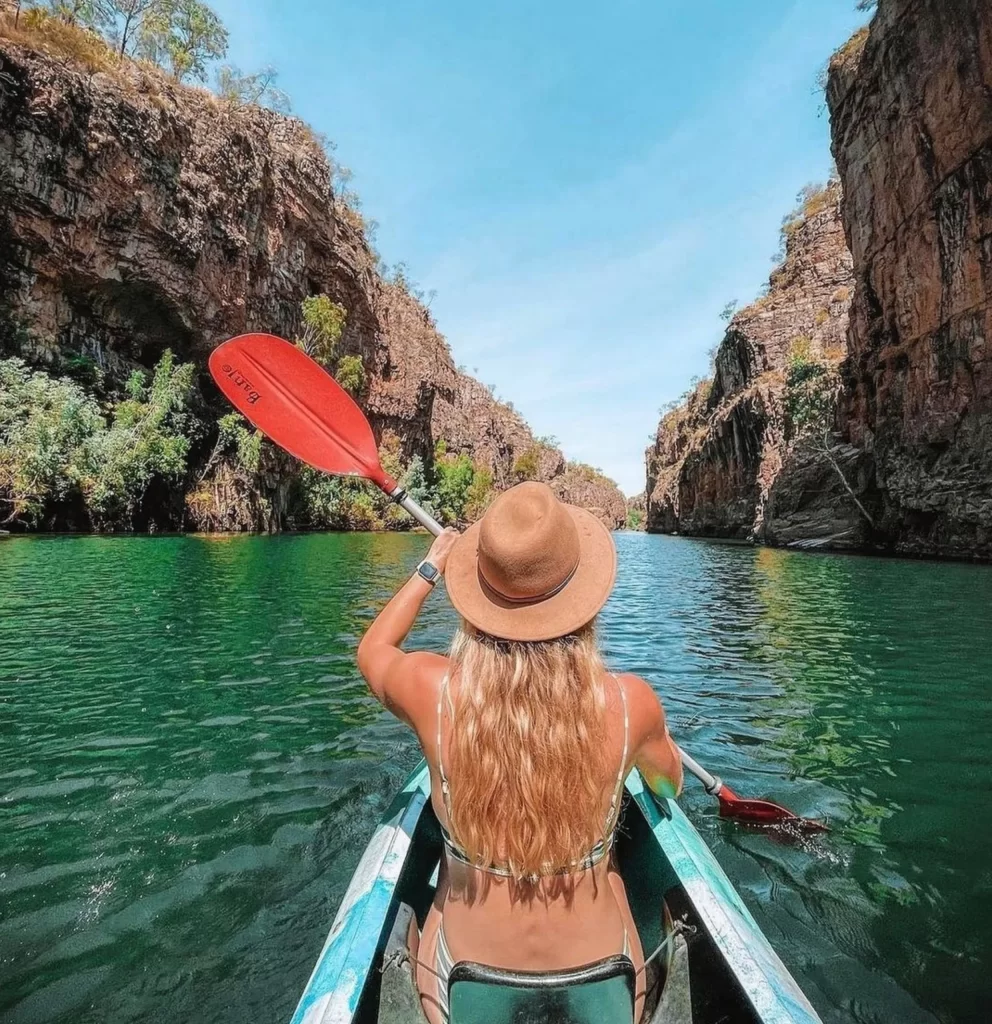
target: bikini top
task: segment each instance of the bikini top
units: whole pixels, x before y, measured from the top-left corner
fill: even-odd
[[[620,804],[626,772],[629,740],[629,717],[625,690],[617,677],[611,675],[618,687],[624,712],[624,743],[621,761],[607,817],[604,838],[598,841],[585,856],[560,869],[542,874],[569,874],[589,869],[602,861],[609,853],[613,845],[620,812]],[[450,714],[453,720],[454,708],[448,692],[448,674],[443,678],[439,694],[437,718],[438,724],[437,733],[438,766],[441,783],[442,797],[449,824],[453,821],[448,780],[444,770],[442,752],[442,712],[446,697]],[[515,877],[515,873],[499,865],[481,865],[471,860],[462,848],[456,842],[447,828],[441,823],[442,840],[449,856],[460,863],[500,877]]]

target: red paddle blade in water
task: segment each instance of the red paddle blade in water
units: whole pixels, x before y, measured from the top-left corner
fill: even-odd
[[[364,413],[342,387],[316,362],[291,343],[269,334],[246,334],[225,342],[212,351],[208,367],[218,386],[235,408],[277,445],[303,461],[330,474],[360,476],[373,481],[388,494],[396,490],[397,484],[381,467],[374,435]]]
[[[724,783],[717,792],[721,817],[730,818],[751,824],[762,825],[783,825],[809,832],[824,832],[829,830],[823,822],[797,816],[790,811],[770,801],[741,798]]]

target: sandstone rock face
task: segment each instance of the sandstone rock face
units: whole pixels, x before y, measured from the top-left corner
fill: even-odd
[[[844,185],[843,217],[854,261],[855,288],[850,335],[849,385],[842,410],[843,426],[854,445],[871,451],[875,472],[876,543],[902,553],[992,557],[992,14],[987,0],[881,0],[869,32],[838,53],[831,64],[828,90],[834,154]]]
[[[662,418],[654,444],[647,450],[647,530],[759,540],[774,543],[824,541],[852,543],[859,530],[857,510],[831,466],[789,442],[784,406],[786,370],[791,355],[800,351],[810,358],[835,366],[843,359],[853,278],[840,215],[840,188],[836,182],[809,199],[788,232],[785,261],[771,276],[767,295],[733,316],[716,354],[713,379],[697,386],[684,403]],[[844,471],[858,470],[844,458]]]
[[[610,529],[622,528],[626,523],[627,511],[626,500],[613,481],[591,467],[575,463],[569,463],[564,472],[551,482],[551,487],[562,501],[585,508],[592,512]]]
[[[25,356],[53,361],[66,352],[89,355],[107,369],[151,362],[169,345],[182,357],[203,357],[219,339],[254,328],[292,335],[298,326],[300,301],[318,285],[334,292],[349,310],[345,344],[358,349],[372,337],[374,276],[371,257],[358,229],[341,216],[331,199],[327,162],[303,124],[263,110],[229,111],[202,90],[177,88],[166,78],[127,66],[118,74],[91,74],[6,43],[0,49],[0,152],[2,156],[0,256],[4,306],[3,341],[6,351],[17,345]]]
[[[505,489],[518,481],[513,468],[521,456],[528,455],[533,462],[532,478],[547,482],[562,473],[565,467],[564,455],[556,447],[538,442],[525,422],[509,405],[495,399],[490,388],[471,377],[455,371],[448,387],[440,391],[435,402],[432,422],[435,436],[445,439],[449,451],[455,454],[467,453],[491,469],[497,489]]]
[[[380,430],[391,429],[402,439],[405,455],[419,454],[428,462],[432,456],[435,438],[441,436],[434,431],[434,408],[440,397],[452,393],[458,376],[447,343],[437,330],[429,311],[403,288],[394,284],[377,282],[374,304],[377,332],[381,346],[381,357],[371,374],[363,404],[373,423]]]
[[[589,509],[611,530],[623,528],[626,521],[626,500],[614,481],[591,467],[567,461],[556,446],[535,438],[531,430],[511,406],[495,399],[487,386],[472,378],[456,371],[450,389],[438,390],[432,420],[434,436],[445,439],[449,454],[470,454],[477,463],[487,466],[492,471],[495,488],[502,491],[525,478],[547,482],[560,500]]]
[[[361,356],[366,380],[360,399],[378,436],[389,430],[399,438],[405,458],[420,455],[429,466],[438,439],[490,469],[498,488],[515,483],[514,466],[523,454],[536,450],[538,478],[552,481],[565,470],[564,457],[554,446],[539,446],[523,419],[476,381],[458,372],[428,310],[403,288],[380,278],[359,217],[334,197],[324,149],[304,123],[258,107],[232,108],[202,89],[178,86],[164,74],[127,62],[109,72],[97,73],[0,38],[0,357],[15,355],[56,368],[75,356],[91,359],[112,379],[123,380],[134,367],[151,367],[167,347],[202,367],[215,344],[240,332],[264,331],[294,338],[300,329],[301,301],[324,292],[348,312],[339,353]],[[201,521],[217,528],[265,527],[259,508],[280,509],[284,484],[278,471],[251,481],[221,463],[196,485],[221,504]],[[224,412],[205,374],[201,388],[207,405]],[[250,488],[265,490],[261,504]]]

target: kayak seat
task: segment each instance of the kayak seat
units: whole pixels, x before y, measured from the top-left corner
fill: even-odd
[[[582,1024],[633,1024],[635,989],[635,972],[631,959],[621,953],[571,970],[553,972],[510,971],[462,960],[453,966],[449,978],[449,1024]]]
[[[449,1024],[633,1024],[635,973],[631,960],[623,955],[615,955],[585,966],[561,972],[508,971],[468,961],[456,962],[449,976]],[[383,953],[377,1021],[381,1024],[426,1024],[415,982],[407,941],[410,928],[417,922],[412,907],[400,902]],[[669,1024],[691,1024],[691,1018],[655,1018]]]

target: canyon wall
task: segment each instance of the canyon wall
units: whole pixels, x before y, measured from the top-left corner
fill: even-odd
[[[902,553],[992,558],[992,10],[986,0],[881,0],[868,32],[855,37],[831,62],[828,89],[833,151],[844,185],[843,217],[854,262],[855,287],[849,336],[850,355],[841,418],[851,443],[870,452],[874,465],[875,545]]]
[[[7,22],[0,43],[0,357],[16,356],[59,375],[83,364],[95,366],[109,391],[122,385],[134,368],[150,368],[168,347],[203,370],[210,350],[224,338],[249,331],[265,331],[292,338],[299,334],[302,299],[323,292],[347,311],[337,354],[360,357],[365,377],[358,398],[379,437],[396,437],[404,462],[418,455],[430,468],[438,440],[489,470],[498,488],[514,483],[522,455],[536,463],[536,476],[551,482],[565,471],[559,450],[538,443],[522,418],[478,382],[460,373],[428,310],[406,288],[381,278],[359,215],[335,196],[326,152],[307,125],[258,106],[232,106],[203,89],[178,85],[160,70],[141,64],[42,52]],[[199,443],[184,487],[198,489],[201,527],[252,528],[280,526],[290,464],[270,454],[253,478],[237,472],[225,459],[207,466],[212,436]],[[184,525],[182,494],[159,495],[146,525],[175,528]],[[201,414],[208,426],[225,410],[205,372],[200,373]]]
[[[760,542],[972,558],[992,558],[992,12],[986,0],[880,0],[873,21],[839,50],[830,62],[827,90],[833,151],[841,180],[787,227],[787,260],[772,276],[768,294],[733,318],[716,355],[713,382],[705,381],[664,417],[647,455],[647,527],[656,531],[743,538]],[[813,380],[823,382],[829,405],[819,431],[802,431],[799,416]]]
[[[822,190],[809,192],[784,230],[785,258],[772,274],[766,294],[732,317],[716,352],[712,378],[697,385],[682,403],[662,417],[654,443],[647,450],[646,526],[652,531],[748,539],[771,543],[854,545],[860,535],[859,513],[831,461],[794,439],[787,417],[788,367],[798,361],[834,369],[843,360],[853,277],[840,215],[840,187],[835,181]],[[847,449],[832,452],[843,473],[857,475],[861,470]]]

